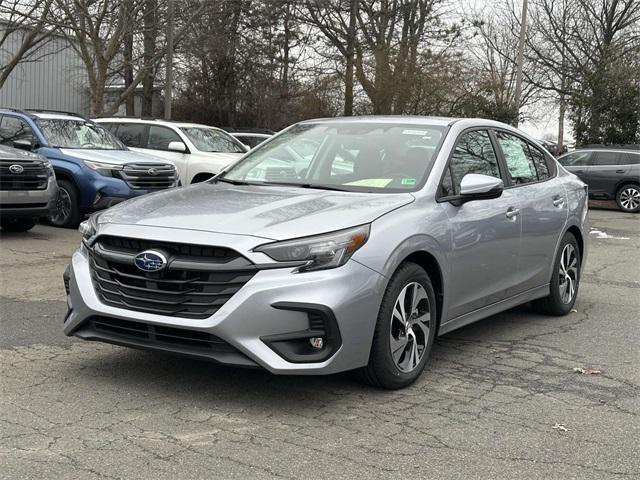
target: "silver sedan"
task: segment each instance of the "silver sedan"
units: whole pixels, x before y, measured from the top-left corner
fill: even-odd
[[[574,305],[586,254],[587,191],[584,183],[563,168],[531,138],[506,124],[486,120],[418,117],[357,117],[303,121],[264,142],[209,182],[147,195],[96,214],[80,226],[84,238],[66,273],[69,310],[64,322],[64,333],[85,339],[187,355],[230,365],[263,368],[277,374],[325,374],[356,369],[366,381],[384,388],[403,388],[417,379],[425,367],[435,337],[528,301],[550,315],[566,315]]]

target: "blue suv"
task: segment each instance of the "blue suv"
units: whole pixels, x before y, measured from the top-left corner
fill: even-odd
[[[36,152],[48,158],[55,171],[59,192],[55,210],[48,219],[55,226],[73,228],[77,226],[85,214],[106,208],[130,198],[139,196],[149,192],[177,186],[179,182],[175,167],[171,162],[145,154],[131,151],[104,128],[77,114],[53,111],[4,109],[0,108],[0,144],[7,145]]]

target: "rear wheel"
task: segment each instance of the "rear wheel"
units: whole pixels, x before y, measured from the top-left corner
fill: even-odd
[[[79,196],[75,186],[72,182],[62,179],[57,181],[58,187],[58,196],[56,200],[55,211],[49,217],[49,222],[56,227],[73,228],[77,227],[80,221],[79,202]]]
[[[640,212],[640,186],[629,184],[621,186],[619,189],[616,196],[616,201],[621,211],[632,213]]]
[[[22,232],[27,231],[34,227],[37,222],[37,218],[7,218],[0,221],[0,225],[3,230],[11,232]]]
[[[421,374],[426,364],[435,336],[436,308],[435,295],[428,273],[415,263],[405,263],[400,266],[390,281],[382,301],[377,321],[368,365],[360,371],[361,377],[371,385],[388,389],[399,389],[412,384]]]
[[[568,231],[563,238],[554,263],[553,275],[550,284],[550,294],[543,299],[537,300],[533,303],[535,308],[542,313],[556,316],[566,315],[574,306],[577,296],[580,278],[581,268],[581,262],[579,246],[573,234]]]

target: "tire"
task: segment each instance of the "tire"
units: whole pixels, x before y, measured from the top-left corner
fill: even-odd
[[[616,201],[618,206],[621,211],[629,213],[636,213],[640,212],[640,186],[632,184],[627,184],[620,187],[616,195]]]
[[[7,218],[0,221],[0,225],[3,230],[10,232],[24,232],[29,230],[34,227],[37,222],[38,218]]]
[[[77,228],[81,218],[79,208],[79,197],[78,192],[74,184],[68,180],[62,179],[57,181],[58,187],[58,198],[56,202],[56,211],[48,217],[49,222],[52,226],[67,228]]]
[[[428,360],[435,336],[437,317],[435,294],[429,277],[425,270],[414,263],[406,262],[400,266],[391,279],[384,294],[376,324],[369,361],[367,366],[358,371],[360,378],[370,385],[386,389],[400,389],[412,384],[421,374]],[[402,313],[396,306],[402,303],[405,308],[411,304],[411,313],[417,313],[417,318],[409,314],[409,328],[405,322],[401,320]],[[395,358],[392,350],[392,344],[397,347]],[[411,298],[418,298],[420,302],[415,302]],[[418,356],[412,357],[412,351]],[[401,298],[405,298],[405,302],[401,302]]]
[[[581,260],[579,247],[577,241],[572,233],[567,232],[562,239],[556,258],[553,265],[553,272],[550,284],[550,294],[546,297],[533,302],[534,308],[541,313],[549,315],[560,316],[568,314],[574,306],[578,293],[581,270]],[[573,292],[569,298],[562,294],[570,291],[570,285],[567,285],[567,276],[563,275],[563,267],[567,274],[573,283]],[[570,268],[564,268],[568,264]],[[569,260],[566,259],[569,254]]]

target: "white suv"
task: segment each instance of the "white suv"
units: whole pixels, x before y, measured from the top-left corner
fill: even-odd
[[[101,124],[132,150],[151,153],[155,156],[169,160],[174,163],[184,186],[206,180],[243,155],[248,150],[246,146],[223,130],[202,124],[166,121],[162,120],[114,117],[95,119],[95,122]]]

